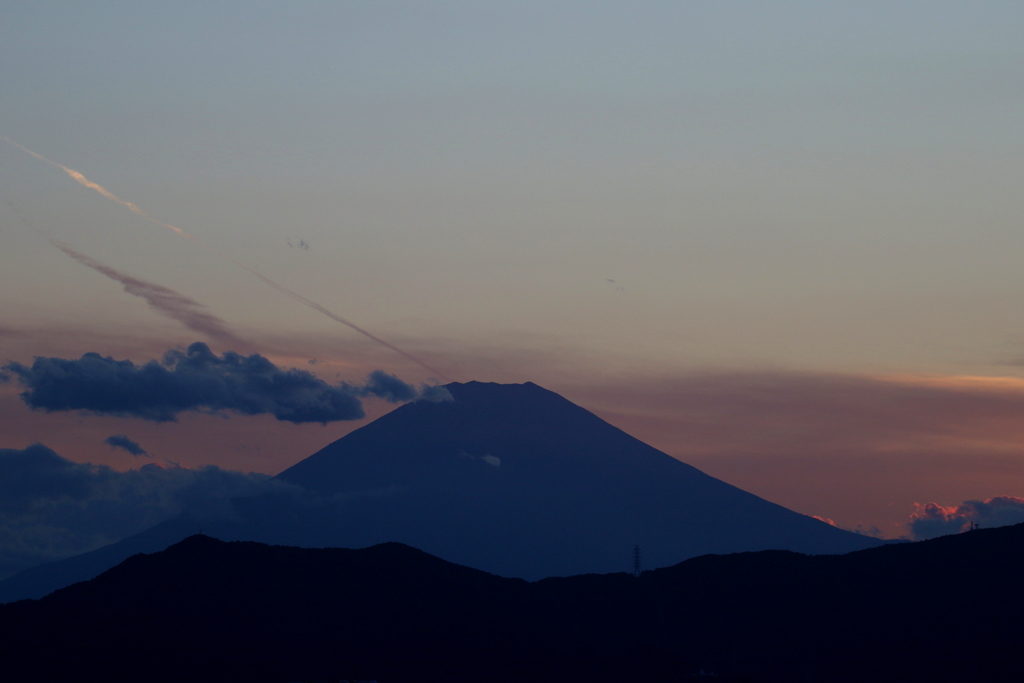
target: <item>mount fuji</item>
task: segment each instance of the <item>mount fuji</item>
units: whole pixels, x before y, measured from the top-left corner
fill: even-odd
[[[473,382],[447,385],[453,401],[410,403],[355,431],[279,474],[279,478],[324,495],[349,500],[349,521],[339,533],[347,547],[362,547],[386,541],[399,541],[452,561],[503,575],[537,579],[547,576],[631,570],[634,546],[641,548],[644,568],[668,566],[693,556],[770,549],[785,549],[814,554],[843,553],[879,544],[875,539],[848,532],[767,501],[714,478],[642,442],[555,393],[531,383],[512,385]]]
[[[277,475],[303,494],[235,499],[232,519],[170,520],[135,536],[87,554],[30,569],[0,582],[0,602],[41,596],[63,586],[92,577],[137,552],[155,552],[199,531],[222,540],[246,540],[293,546],[362,548],[385,542],[401,542],[452,562],[504,576],[528,579],[633,570],[634,550],[639,545],[644,569],[669,566],[695,556],[775,549],[812,554],[844,553],[882,544],[879,540],[845,531],[765,500],[712,477],[636,439],[562,397],[535,384],[501,384],[470,382],[445,385],[453,400],[422,400],[404,405],[340,439]]]

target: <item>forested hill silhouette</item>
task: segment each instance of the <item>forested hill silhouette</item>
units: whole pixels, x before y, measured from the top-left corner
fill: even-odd
[[[89,579],[135,553],[157,551],[201,529],[212,537],[308,547],[365,547],[386,542],[401,542],[454,562],[502,575],[530,579],[632,569],[632,550],[639,544],[644,568],[668,566],[699,554],[781,549],[810,553],[840,553],[880,545],[879,541],[842,530],[767,501],[707,475],[638,440],[555,393],[531,383],[506,385],[471,382],[446,385],[454,401],[409,403],[355,431],[281,473],[279,478],[303,486],[308,495],[237,499],[230,519],[172,520],[91,553],[33,568],[0,582],[0,602],[39,597],[74,582]]]
[[[356,550],[279,547],[194,536],[159,553],[135,556],[93,580],[65,588],[43,599],[0,605],[0,678],[7,680],[103,679],[113,681],[220,681],[375,680],[381,683],[509,681],[676,682],[703,671],[726,681],[1020,681],[1019,648],[1024,629],[1017,617],[1024,605],[1018,570],[1024,560],[1024,524],[866,550],[839,556],[807,556],[781,550],[703,557],[634,577],[626,573],[555,578],[529,583],[455,565],[397,543]]]
[[[844,531],[767,501],[707,475],[642,442],[555,393],[531,383],[507,385],[471,382],[447,384],[454,401],[409,403],[342,438],[281,473],[280,478],[323,494],[345,496],[357,501],[340,546],[357,547],[397,540],[458,563],[504,575],[535,579],[547,576],[625,570],[631,566],[631,550],[639,543],[647,567],[667,566],[701,554],[783,548],[806,553],[839,553],[878,545],[878,541]]]

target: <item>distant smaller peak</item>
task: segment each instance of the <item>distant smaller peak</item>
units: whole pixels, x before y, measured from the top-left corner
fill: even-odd
[[[218,539],[201,533],[197,533],[187,537],[170,547],[182,546],[189,547],[202,545],[206,546],[211,545],[222,545],[224,542]]]

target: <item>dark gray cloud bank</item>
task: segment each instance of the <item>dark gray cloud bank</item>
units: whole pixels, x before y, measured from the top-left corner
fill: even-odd
[[[89,551],[134,534],[172,517],[185,516],[198,520],[234,518],[232,499],[265,494],[300,496],[302,489],[266,475],[223,470],[214,466],[191,469],[150,464],[123,473],[101,465],[76,463],[62,457],[44,445],[35,444],[23,449],[0,449],[0,578],[35,564]]]
[[[419,390],[398,378],[379,370],[372,372],[363,384],[331,385],[305,370],[282,369],[258,354],[246,356],[229,351],[218,357],[205,343],[196,342],[185,351],[169,350],[161,362],[152,361],[138,366],[130,360],[118,360],[90,352],[77,359],[36,357],[31,367],[15,362],[9,363],[3,368],[27,389],[20,396],[30,408],[48,411],[80,410],[100,414],[133,417],[155,421],[174,421],[179,413],[188,411],[203,412],[231,411],[246,415],[272,414],[279,420],[298,423],[352,420],[364,417],[361,398],[376,397],[394,403],[416,400],[451,400],[445,387],[422,386]]]

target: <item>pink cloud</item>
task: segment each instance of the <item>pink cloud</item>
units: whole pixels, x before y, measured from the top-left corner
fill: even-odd
[[[976,524],[980,527],[990,528],[1020,523],[1024,522],[1024,497],[996,496],[983,501],[973,500],[965,501],[957,506],[943,506],[933,502],[923,504],[915,503],[916,511],[911,514],[909,526],[913,535],[917,540],[960,532],[970,529],[972,524]]]

